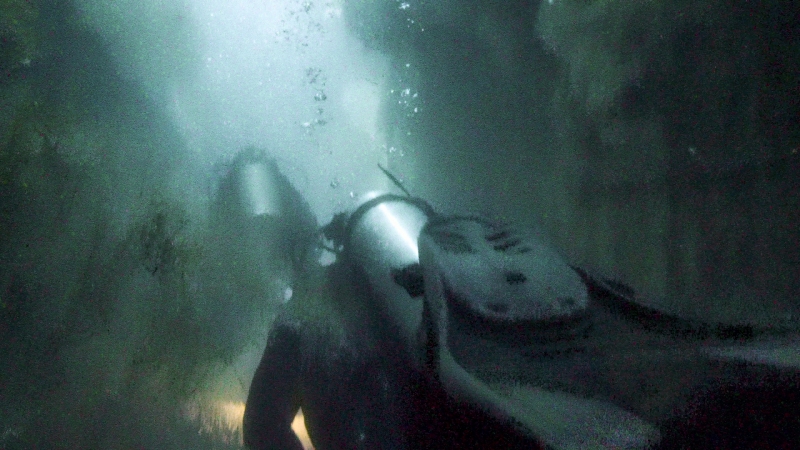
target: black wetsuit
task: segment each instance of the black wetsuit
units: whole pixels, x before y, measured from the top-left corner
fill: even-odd
[[[301,407],[308,431],[316,450],[371,449],[445,449],[504,448],[535,449],[539,444],[513,430],[510,426],[493,421],[480,412],[450,399],[431,377],[414,370],[396,340],[392,339],[390,327],[369,311],[372,306],[363,292],[355,292],[351,283],[353,274],[344,272],[347,268],[337,266],[330,268],[325,281],[334,286],[327,302],[356,302],[321,320],[308,319],[289,306],[281,312],[270,332],[267,346],[252,383],[247,403],[244,422],[245,444],[252,449],[302,449],[301,444],[289,426]],[[295,301],[308,301],[300,295]],[[361,314],[351,308],[361,308]]]

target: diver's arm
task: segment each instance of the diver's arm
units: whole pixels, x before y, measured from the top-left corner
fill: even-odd
[[[279,323],[271,330],[266,348],[254,376],[247,399],[243,422],[243,434],[245,446],[252,450],[302,450],[303,446],[291,428],[291,424],[300,406],[299,391],[301,374],[300,359],[300,334],[298,330],[288,325]]]

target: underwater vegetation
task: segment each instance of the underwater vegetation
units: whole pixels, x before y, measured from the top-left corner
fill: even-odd
[[[55,448],[182,448],[217,449],[240,448],[237,428],[219,417],[237,413],[235,405],[244,389],[230,365],[250,341],[229,338],[227,326],[214,313],[214,305],[225,293],[214,274],[233,270],[227,262],[210,264],[217,250],[201,216],[162,189],[175,155],[182,151],[181,142],[162,125],[164,117],[154,113],[141,89],[118,76],[102,44],[78,18],[70,3],[4,0],[0,5],[0,264],[0,449]],[[269,314],[268,305],[262,306],[252,323]],[[239,279],[247,278],[248,266],[236,268]],[[259,332],[244,330],[253,339]]]
[[[0,9],[3,13],[0,17],[0,71],[3,75],[1,83],[5,83],[19,70],[29,66],[38,55],[42,42],[41,30],[37,28],[38,10],[38,2],[21,0],[3,0],[0,4]]]

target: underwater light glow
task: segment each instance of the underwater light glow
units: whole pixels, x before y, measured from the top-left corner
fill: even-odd
[[[195,399],[183,405],[183,417],[199,425],[199,432],[213,436],[226,443],[238,442],[239,445],[243,445],[242,423],[245,406],[243,402]]]
[[[303,413],[301,408],[296,415],[290,427],[299,439],[305,450],[313,450],[314,448],[311,443],[310,438],[305,426],[304,417]]]
[[[223,441],[229,444],[237,441],[239,445],[243,445],[242,425],[245,408],[245,403],[238,401],[204,401],[196,400],[184,405],[184,416],[200,426],[199,432],[219,437]],[[305,425],[303,412],[299,409],[290,427],[297,436],[305,450],[314,450],[309,435]]]

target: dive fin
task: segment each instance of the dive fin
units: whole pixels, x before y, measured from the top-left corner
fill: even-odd
[[[478,407],[490,416],[502,422],[514,424],[519,429],[554,450],[600,449],[649,449],[660,442],[660,433],[657,427],[634,414],[607,402],[583,398],[562,392],[547,391],[539,388],[521,385],[490,385],[471,375],[455,362],[447,349],[439,351],[439,379],[448,392],[456,398]]]
[[[640,449],[649,448],[660,441],[660,433],[656,427],[641,418],[610,403],[598,400],[586,399],[562,392],[546,391],[538,388],[524,387],[514,387],[509,402],[516,411],[524,417],[523,422],[533,430],[548,446],[558,450],[595,448],[632,449]]]
[[[767,365],[782,369],[789,369],[800,370],[800,337],[794,340],[784,341],[771,341],[755,342],[744,344],[709,347],[702,350],[713,359],[724,361],[739,361],[754,364]]]

